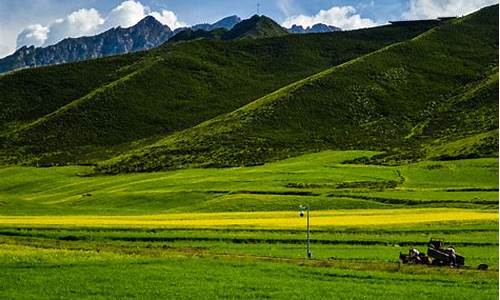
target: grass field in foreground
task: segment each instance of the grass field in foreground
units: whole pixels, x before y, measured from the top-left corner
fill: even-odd
[[[293,229],[280,230],[249,228],[178,229],[168,228],[143,229],[105,228],[101,227],[85,228],[70,226],[20,228],[4,225],[0,229],[0,299],[23,298],[51,299],[56,298],[167,298],[171,299],[214,298],[233,298],[240,299],[263,298],[288,299],[363,299],[369,297],[377,299],[400,299],[410,297],[416,299],[496,299],[498,288],[498,222],[452,222],[416,225],[356,227],[314,229],[312,247],[314,260],[304,260],[305,247],[303,230]],[[474,267],[481,263],[488,263],[491,270],[457,269],[397,265],[399,252],[405,252],[411,247],[423,248],[430,237],[440,237],[455,245],[458,251],[467,257],[467,264]]]
[[[59,256],[58,262],[41,262],[26,268],[3,263],[0,278],[0,297],[5,298],[14,298],[59,299],[68,298],[91,299],[127,298],[198,299],[260,299],[265,298],[284,299],[362,299],[369,296],[375,299],[400,299],[408,297],[415,299],[494,299],[497,295],[498,286],[491,274],[481,273],[467,276],[436,274],[418,274],[376,271],[357,271],[302,265],[298,262],[284,263],[269,261],[255,261],[241,258],[199,257],[184,255],[151,258],[138,255],[113,255],[109,257],[91,252],[79,256],[63,251],[48,251],[40,256]],[[31,249],[21,249],[18,251],[28,251]]]
[[[379,166],[342,163],[346,161],[376,153],[363,151],[336,152],[325,151],[253,168],[184,170],[171,172],[90,177],[81,176],[90,170],[85,167],[62,167],[42,169],[15,167],[0,168],[0,299],[106,298],[156,298],[189,299],[195,298],[352,299],[380,298],[387,299],[498,299],[498,159],[494,158],[441,162],[429,161],[399,166]],[[430,238],[440,238],[463,254],[470,269],[457,269],[398,265],[399,253],[414,247],[424,251]],[[313,261],[305,260],[305,218],[299,218],[297,208],[301,203],[312,206],[312,243]],[[474,270],[481,262],[489,265],[489,271]]]

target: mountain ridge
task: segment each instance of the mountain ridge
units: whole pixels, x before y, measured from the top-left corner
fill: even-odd
[[[18,49],[12,54],[0,59],[0,74],[25,68],[30,68],[75,62],[128,53],[146,50],[157,47],[166,42],[174,36],[186,30],[190,30],[207,29],[214,30],[223,28],[229,30],[242,20],[237,16],[232,16],[224,18],[212,24],[198,24],[188,28],[179,28],[173,31],[166,25],[163,25],[152,16],[147,16],[136,24],[127,28],[118,27],[112,28],[102,33],[92,36],[86,36],[75,38],[67,38],[55,44],[44,47],[24,46]]]
[[[16,51],[15,53],[0,60],[0,73],[18,69],[27,68],[81,61],[119,54],[140,51],[150,49],[159,45],[165,42],[171,37],[173,33],[169,27],[158,22],[154,17],[148,16],[132,27],[126,28],[116,27],[94,36],[75,38],[67,38],[53,45],[43,48],[31,46],[29,47],[25,46]]]

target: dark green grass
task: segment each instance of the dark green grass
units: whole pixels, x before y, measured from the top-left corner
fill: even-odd
[[[455,104],[455,109],[468,106],[463,103],[455,103],[456,98],[488,80],[497,71],[498,57],[498,6],[493,6],[429,31],[412,40],[391,46],[320,73],[279,90],[228,114],[220,116],[195,127],[172,135],[151,146],[124,155],[100,165],[98,170],[106,173],[152,171],[164,169],[190,167],[217,167],[255,165],[321,149],[382,149],[389,152],[402,152],[407,146],[417,152],[420,146],[410,139],[417,125],[433,116],[438,109]],[[476,134],[484,124],[487,130],[496,130],[498,122],[498,106],[494,91],[489,91],[482,104],[462,110],[463,114],[474,116]],[[446,133],[449,140],[457,139],[469,134],[467,126],[458,124],[451,117],[447,119],[436,119],[436,123],[441,122],[440,126],[458,129],[460,134],[454,132]],[[498,151],[493,142],[488,152],[492,155]],[[436,127],[435,134],[427,138],[440,138],[439,131]],[[493,90],[499,88],[494,84],[490,84]]]

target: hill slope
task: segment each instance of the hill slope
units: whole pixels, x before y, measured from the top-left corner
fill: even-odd
[[[427,30],[426,26],[403,27],[388,26],[372,29],[316,35],[289,35],[271,39],[228,41],[198,41],[169,45],[145,53],[98,60],[101,65],[111,64],[118,59],[128,60],[128,64],[120,65],[121,76],[98,79],[106,74],[98,72],[93,76],[79,71],[97,64],[92,62],[23,71],[0,77],[0,102],[8,105],[0,107],[0,112],[9,117],[0,125],[9,128],[3,131],[4,151],[24,159],[30,156],[43,156],[42,163],[88,162],[81,154],[95,151],[94,147],[107,147],[97,156],[108,156],[114,153],[109,147],[188,128],[221,114],[234,110],[279,88],[324,69],[347,61],[393,43],[411,38]],[[57,95],[57,101],[37,91],[25,92],[22,88],[28,78],[38,78],[35,85],[48,89],[51,94],[57,94],[57,86],[66,85],[66,77],[75,78],[69,85],[90,86],[67,95]],[[47,82],[41,74],[56,72],[66,72],[64,77],[52,77]],[[39,105],[31,108],[32,97],[41,97]],[[99,83],[89,85],[87,81],[95,80]],[[53,105],[44,106],[52,100]],[[12,110],[18,111],[14,116]],[[14,96],[17,100],[12,102]]]
[[[237,24],[229,31],[223,35],[222,39],[226,40],[241,39],[245,39],[249,38],[251,39],[269,37],[274,37],[281,36],[289,34],[287,30],[282,27],[269,17],[255,15],[251,18],[243,21]]]
[[[493,6],[434,29],[412,40],[391,46],[322,72],[281,89],[231,113],[216,118],[193,128],[172,135],[154,145],[119,157],[101,165],[97,170],[113,173],[117,172],[146,171],[193,166],[214,166],[219,167],[263,164],[268,161],[280,159],[306,152],[324,149],[372,149],[393,151],[406,145],[416,147],[410,140],[415,127],[431,117],[442,107],[449,107],[455,97],[467,93],[467,86],[485,80],[498,64],[498,6]],[[498,124],[497,117],[498,105],[488,105],[486,116],[495,120],[489,125]],[[430,138],[439,138],[439,132],[431,133]],[[493,103],[492,97],[488,96],[488,103]]]
[[[283,28],[273,20],[265,16],[258,16],[256,15],[251,18],[240,22],[235,25],[229,30],[225,28],[219,28],[208,30],[201,28],[195,27],[181,31],[171,38],[169,42],[187,41],[204,38],[205,39],[230,40],[267,38],[283,36],[288,34],[288,31]]]

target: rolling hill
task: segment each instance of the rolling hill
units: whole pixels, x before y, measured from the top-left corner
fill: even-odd
[[[279,25],[275,21],[270,18],[263,16],[254,15],[254,16],[235,25],[232,29],[222,36],[223,41],[224,40],[245,39],[249,38],[251,39],[269,37],[274,37],[281,36],[289,34],[287,30]]]
[[[258,16],[256,15],[249,19],[241,21],[229,30],[225,28],[218,28],[210,30],[200,29],[196,27],[182,31],[177,34],[170,39],[169,42],[173,42],[188,41],[198,39],[227,40],[249,39],[268,38],[283,36],[289,34],[289,32],[278,24],[273,20],[265,16]]]
[[[307,152],[329,149],[367,149],[399,153],[409,152],[418,156],[424,146],[431,144],[427,151],[436,151],[435,143],[440,140],[449,146],[464,143],[476,149],[487,149],[476,155],[498,155],[498,143],[477,135],[498,131],[498,6],[492,6],[432,29],[416,38],[389,46],[323,71],[282,88],[230,113],[222,115],[189,129],[172,134],[153,145],[122,155],[100,165],[98,171],[107,173],[149,171],[190,167],[221,167],[257,165]]]
[[[93,163],[131,148],[135,148],[177,131],[192,127],[202,122],[237,109],[282,87],[332,66],[338,65],[394,43],[412,38],[428,30],[430,26],[417,24],[412,26],[390,26],[354,31],[322,34],[290,35],[259,39],[240,39],[232,41],[217,41],[203,40],[170,44],[145,52],[72,64],[20,71],[0,77],[0,143],[4,160],[44,165],[72,163]],[[254,19],[254,27],[236,26],[232,29],[247,37],[265,28],[270,23],[266,18]]]

